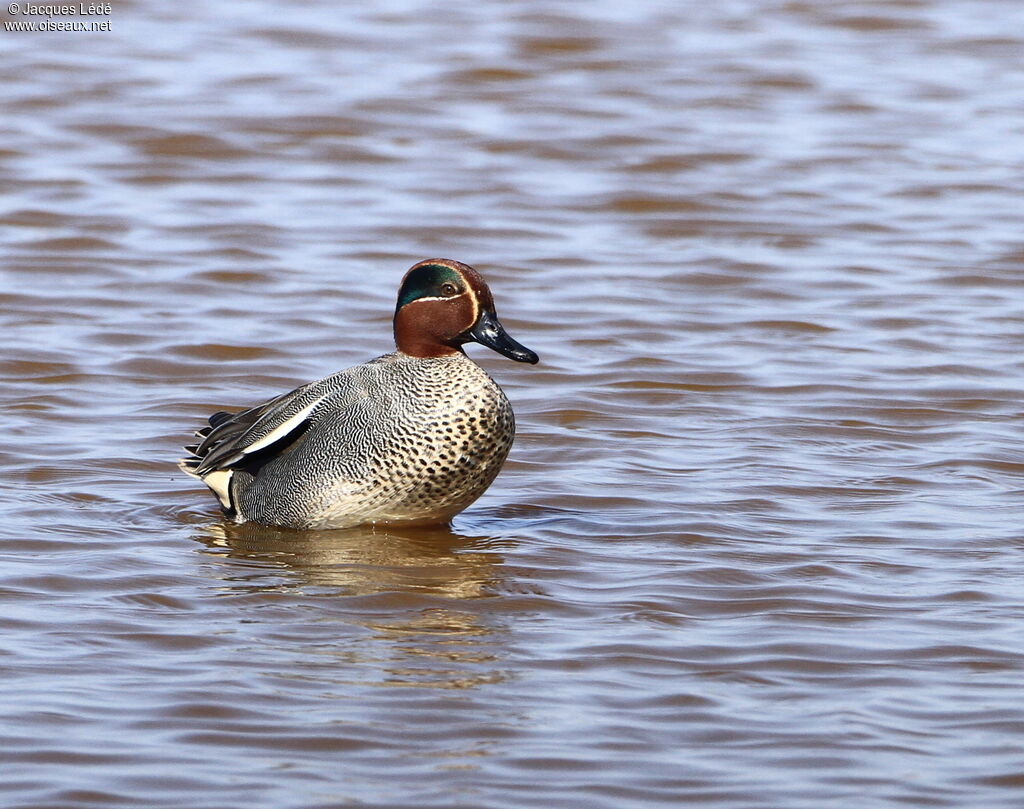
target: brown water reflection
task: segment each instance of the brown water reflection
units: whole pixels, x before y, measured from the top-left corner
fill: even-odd
[[[368,633],[356,650],[319,647],[307,651],[320,665],[334,656],[347,668],[357,662],[378,675],[362,684],[380,687],[466,689],[504,680],[500,624],[488,620],[486,613],[458,609],[459,600],[495,597],[502,556],[487,548],[487,539],[463,536],[441,527],[396,530],[362,529],[299,532],[249,525],[212,524],[196,536],[216,555],[224,554],[231,562],[223,567],[224,596],[296,593],[305,595],[349,597],[352,608],[347,620]],[[368,609],[368,596],[382,596],[380,610]]]
[[[330,588],[342,595],[365,595],[377,593],[422,593],[452,599],[479,598],[493,593],[503,560],[500,554],[487,550],[487,538],[461,535],[446,527],[394,528],[367,527],[342,530],[316,531],[294,531],[248,524],[241,525],[218,523],[207,526],[195,537],[215,553],[224,552],[231,560],[252,562],[258,570],[252,574],[252,580],[238,574],[234,565],[230,577],[233,587],[260,587],[261,572],[271,568],[286,572],[296,587],[310,585],[320,588]],[[277,580],[271,587],[281,587]]]

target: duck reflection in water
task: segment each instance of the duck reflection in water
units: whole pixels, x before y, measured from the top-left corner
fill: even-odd
[[[321,677],[334,689],[338,679],[380,687],[473,688],[503,680],[507,633],[506,616],[491,611],[501,600],[488,598],[499,590],[503,558],[493,549],[507,541],[461,535],[441,527],[394,530],[368,527],[341,530],[299,531],[248,524],[207,525],[196,537],[222,565],[217,574],[231,594],[245,597],[247,619],[280,624],[274,632],[309,634],[303,677]],[[275,607],[265,618],[257,618],[251,609],[253,597],[261,604],[266,596]],[[318,600],[317,620],[310,625],[305,607],[311,595]]]
[[[502,557],[491,549],[500,543],[491,537],[462,535],[445,526],[388,528],[368,526],[334,530],[301,531],[249,524],[216,523],[205,527],[195,538],[209,549],[241,563],[229,570],[224,578],[232,583],[232,588],[248,592],[313,587],[335,588],[343,595],[365,595],[381,593],[417,593],[457,599],[478,598],[493,594]]]

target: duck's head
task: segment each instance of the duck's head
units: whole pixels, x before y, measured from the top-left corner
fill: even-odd
[[[418,263],[406,273],[399,290],[394,322],[395,341],[399,351],[414,357],[437,357],[461,351],[461,346],[468,342],[478,342],[514,360],[533,364],[538,362],[538,356],[511,338],[496,317],[492,295],[486,283],[479,273],[468,265],[450,259],[429,259]]]

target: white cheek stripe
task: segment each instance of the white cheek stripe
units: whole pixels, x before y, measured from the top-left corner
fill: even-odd
[[[410,301],[406,306],[420,302],[433,301],[451,301],[461,297],[468,296],[473,303],[475,311],[476,309],[476,305],[475,296],[470,294],[468,290],[465,290],[457,294],[448,296],[430,296],[420,297]]]

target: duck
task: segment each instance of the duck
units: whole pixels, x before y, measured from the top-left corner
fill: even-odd
[[[508,398],[491,376],[465,353],[462,346],[475,341],[517,362],[536,364],[539,356],[510,337],[498,319],[492,294],[482,275],[469,265],[450,259],[428,259],[411,266],[400,283],[393,320],[395,351],[299,387],[241,412],[215,412],[195,434],[199,442],[185,448],[189,455],[178,463],[183,472],[202,481],[216,495],[227,521],[300,529],[338,529],[371,524],[429,525],[446,523],[478,499],[493,482],[508,456],[515,434],[515,417]]]

